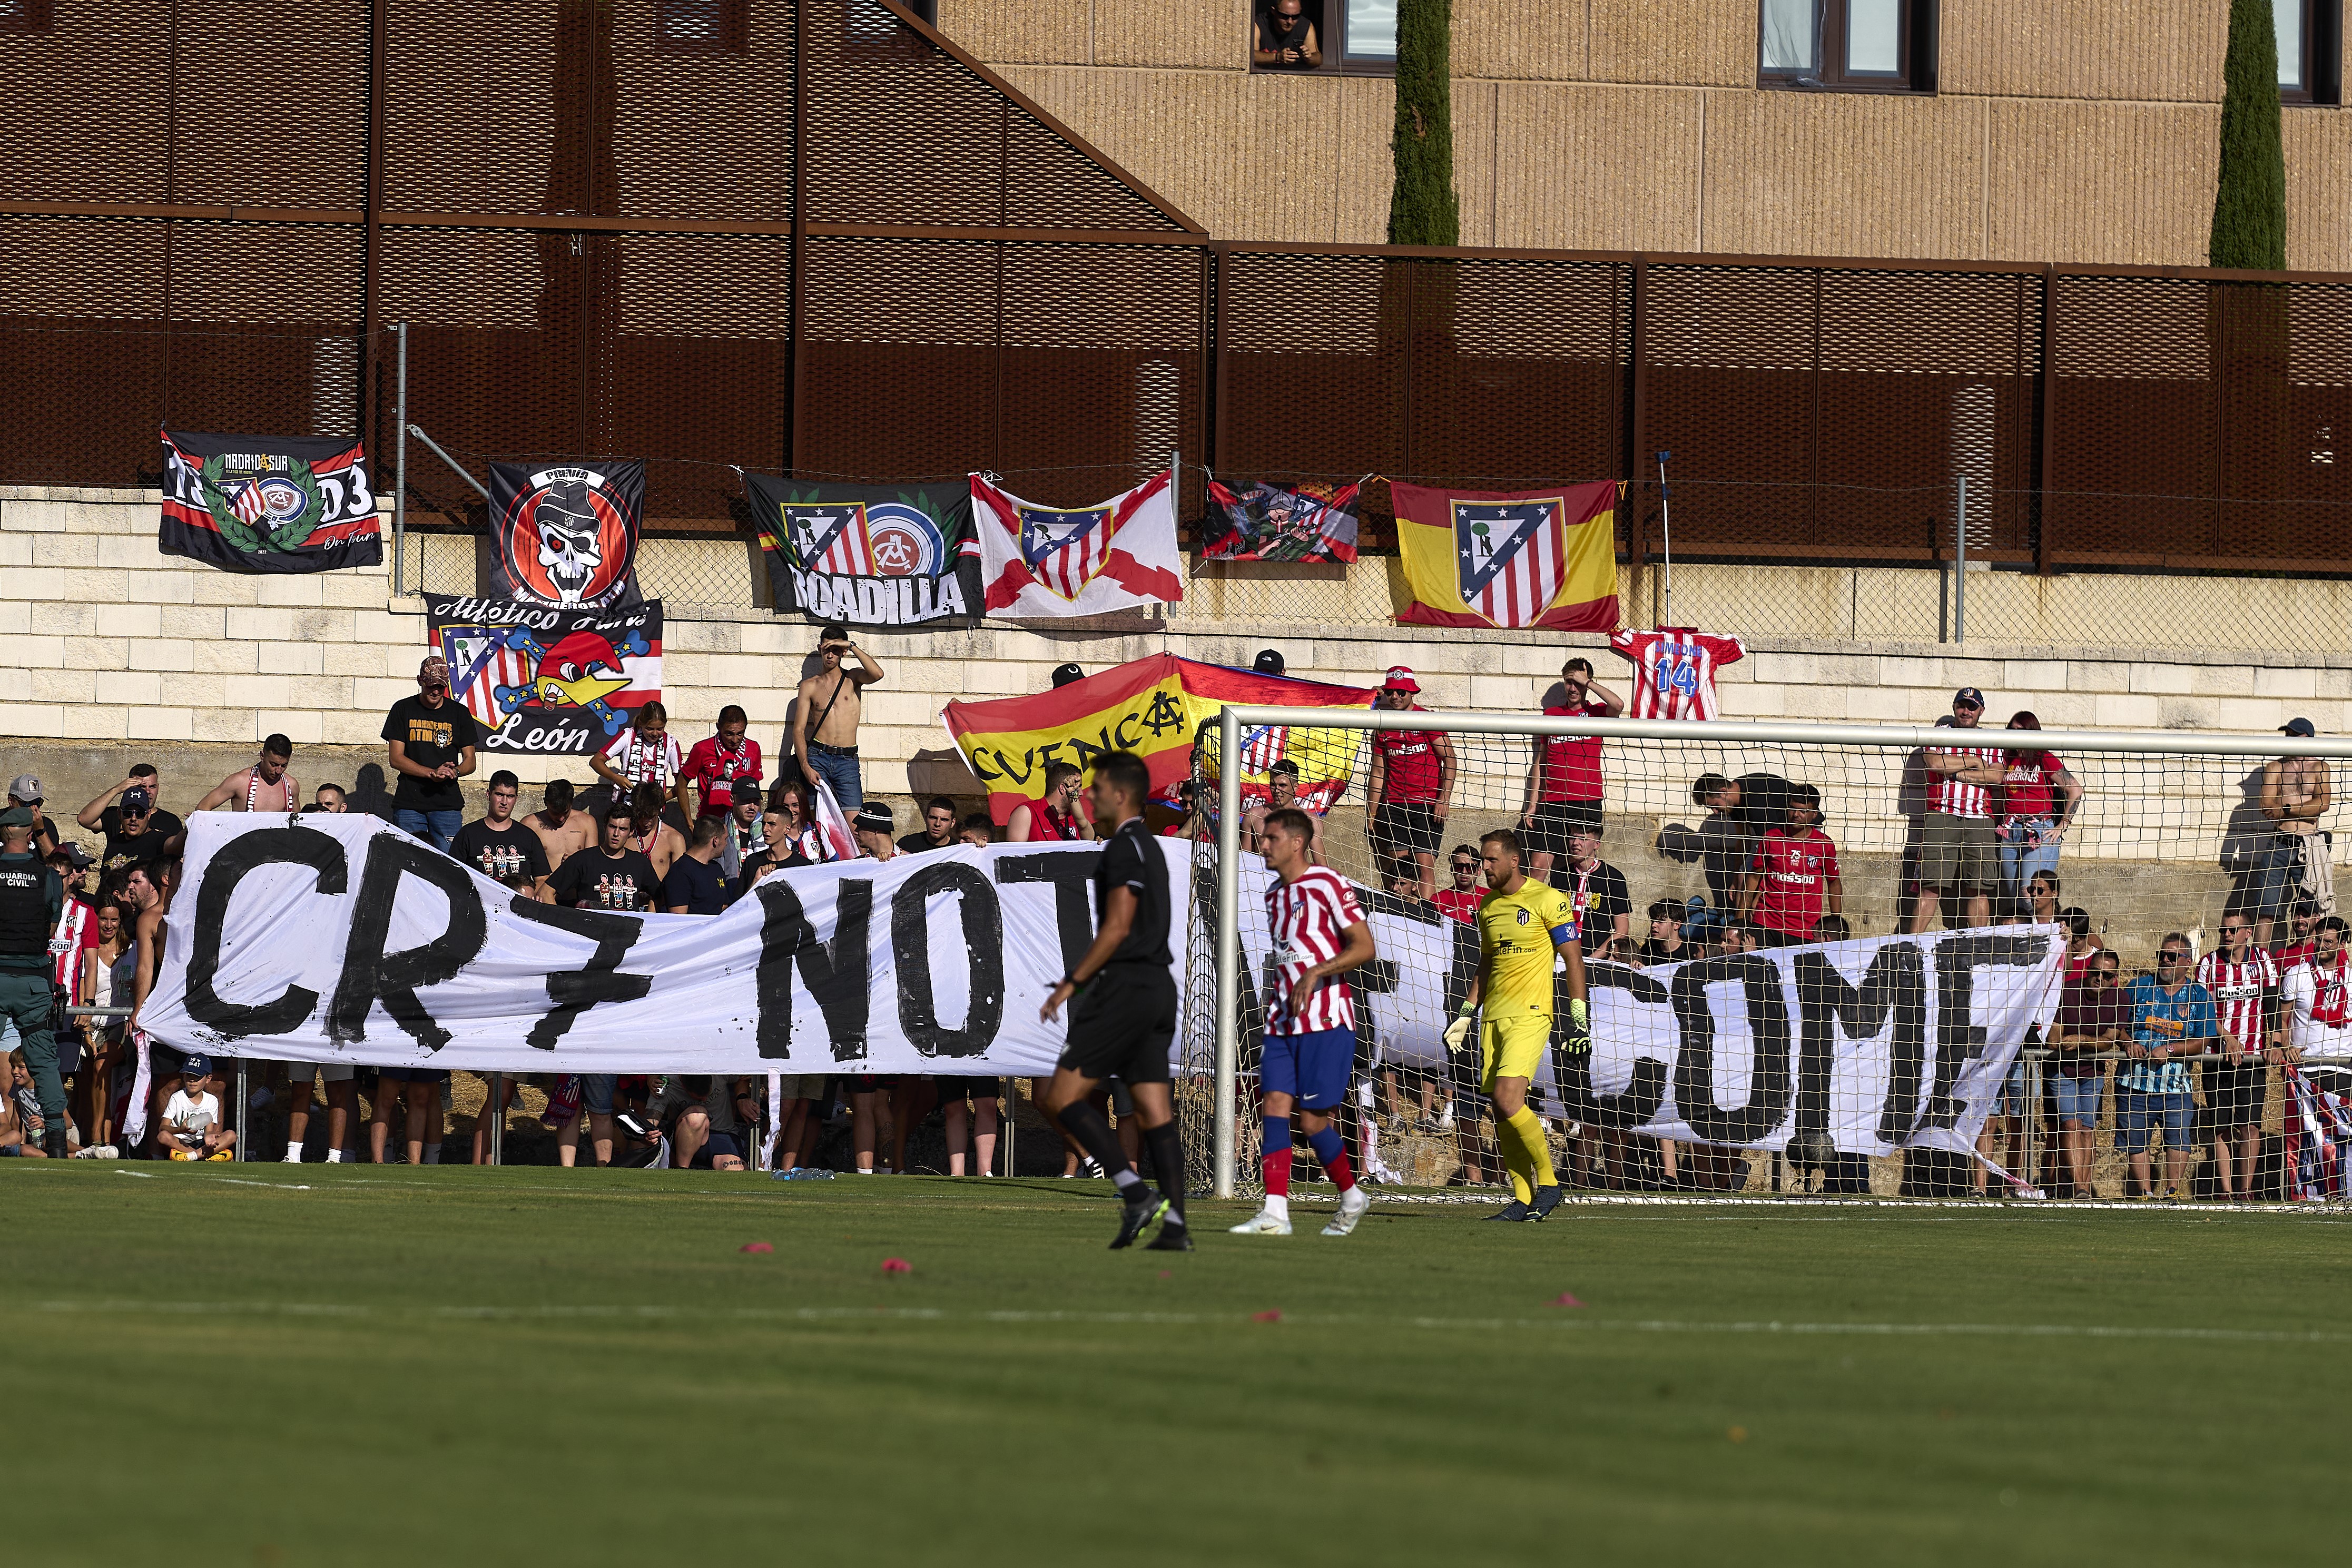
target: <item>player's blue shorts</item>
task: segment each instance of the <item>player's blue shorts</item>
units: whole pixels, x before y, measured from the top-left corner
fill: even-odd
[[[1335,1109],[1343,1103],[1349,1085],[1356,1048],[1355,1032],[1348,1029],[1335,1029],[1301,1034],[1265,1036],[1260,1072],[1262,1090],[1293,1096],[1297,1108],[1321,1111]]]

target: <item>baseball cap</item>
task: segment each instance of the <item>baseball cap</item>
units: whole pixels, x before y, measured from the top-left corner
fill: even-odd
[[[887,806],[877,803],[866,803],[858,809],[853,820],[853,826],[856,831],[885,833],[893,831],[895,824],[893,814]]]
[[[184,1058],[182,1071],[183,1077],[205,1077],[210,1075],[212,1067],[208,1057],[202,1054],[191,1054]]]
[[[1254,659],[1253,667],[1255,673],[1281,677],[1286,674],[1286,666],[1285,657],[1278,650],[1268,648],[1259,652]]]
[[[37,805],[43,802],[43,789],[38,777],[29,774],[17,776],[9,786],[8,793],[21,801],[30,805]]]
[[[1085,677],[1082,666],[1073,661],[1059,665],[1052,673],[1051,679],[1052,686],[1057,689]]]
[[[78,842],[68,841],[59,844],[58,853],[65,857],[76,871],[85,870],[96,863],[94,857]]]
[[[438,654],[425,657],[420,664],[416,679],[420,687],[430,688],[436,686],[446,687],[449,684],[449,671],[447,662]]]
[[[124,814],[142,814],[152,810],[154,797],[152,791],[142,786],[134,786],[123,791],[120,799],[120,808]]]
[[[1972,686],[1964,686],[1957,690],[1952,700],[1955,706],[1964,705],[1975,706],[1981,709],[1985,705],[1982,694],[1979,689]]]
[[[1422,689],[1415,679],[1413,672],[1409,667],[1400,665],[1388,668],[1382,690],[1418,694]]]
[[[2316,735],[2315,727],[2308,718],[2297,716],[2280,727],[2281,733],[2298,737],[2311,737]],[[11,790],[23,798],[20,791]]]

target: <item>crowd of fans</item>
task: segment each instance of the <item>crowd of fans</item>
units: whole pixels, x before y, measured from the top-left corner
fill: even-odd
[[[2332,800],[2329,767],[2307,757],[2273,760],[2261,778],[2260,808],[2273,834],[2249,861],[2208,955],[2175,933],[2159,945],[2153,972],[2127,977],[2084,909],[2062,903],[2058,860],[2085,793],[2065,764],[2032,741],[1958,736],[1917,758],[1923,789],[1904,864],[1904,928],[2056,922],[2070,931],[2067,974],[2038,1105],[2022,1060],[1984,1134],[1983,1154],[2012,1163],[2037,1118],[2057,1150],[2058,1192],[2091,1193],[2094,1131],[2107,1110],[2136,1193],[2178,1193],[2192,1147],[2209,1146],[2216,1196],[2254,1197],[2269,1070],[2312,1055],[2314,1082],[2352,1089],[2352,1021],[2347,1021],[2346,928],[2312,893],[2312,836]],[[857,741],[862,694],[884,671],[837,625],[823,632],[772,779],[741,707],[722,708],[712,733],[682,747],[660,703],[646,703],[592,763],[593,784],[551,781],[527,815],[512,772],[491,773],[483,816],[466,821],[460,781],[476,771],[485,737],[433,656],[382,727],[394,788],[380,808],[395,824],[528,897],[578,907],[714,916],[773,873],[854,854],[883,860],[971,842],[1089,840],[1094,834],[1077,768],[1056,761],[1003,829],[937,796],[903,835],[887,805],[866,800]],[[213,1063],[152,1042],[151,1134],[135,1149],[120,1137],[135,1067],[136,1011],[152,986],[185,834],[154,765],[142,763],[76,813],[100,853],[59,836],[34,776],[13,780],[0,833],[58,879],[45,964],[60,999],[135,1016],[85,1018],[36,1051],[0,953],[0,1011],[13,1081],[0,1105],[0,1154],[230,1158],[244,1107],[224,1116]],[[1814,785],[1766,773],[1700,776],[1690,789],[1703,820],[1660,833],[1658,853],[1703,866],[1706,894],[1650,904],[1638,932],[1626,875],[1607,861],[1601,738],[1546,736],[1533,745],[1515,822],[1533,874],[1570,896],[1589,961],[1641,967],[1849,936],[1840,859]],[[957,1077],[789,1077],[772,1125],[763,1080],[588,1074],[542,1082],[561,1162],[624,1163],[740,1170],[764,1139],[781,1170],[814,1162],[828,1132],[845,1128],[853,1170],[905,1170],[909,1132],[938,1110],[950,1173],[993,1174],[1004,1108],[1000,1080]],[[1482,895],[1478,851],[1443,845],[1460,760],[1441,731],[1374,731],[1363,805],[1365,834],[1385,894],[1467,925]],[[286,1071],[286,1159],[440,1161],[449,1111],[449,1073],[436,1069],[294,1065]],[[1380,1063],[1372,1044],[1342,1123],[1368,1180],[1397,1179],[1380,1155],[1382,1118],[1457,1139],[1461,1182],[1485,1182],[1493,1165],[1478,1136],[1475,1092]],[[1594,1185],[1728,1186],[1745,1175],[1726,1151],[1591,1138],[1580,1164]],[[352,792],[331,782],[304,792],[291,772],[292,743],[273,734],[255,762],[200,796],[194,809],[345,813]],[[1624,703],[1576,657],[1543,701],[1547,716],[1616,716]],[[1246,826],[1300,800],[1297,763],[1284,760]],[[1387,672],[1376,702],[1391,711],[1417,709],[1418,681],[1402,665]],[[501,1077],[474,1135],[473,1160],[489,1158],[487,1125],[511,1107],[518,1081]],[[1963,687],[1945,725],[1978,730],[1985,700]],[[821,822],[819,781],[845,815],[850,848]],[[1163,831],[1208,838],[1213,824],[1198,810]],[[1255,668],[1281,675],[1282,655],[1267,649]],[[1320,853],[1329,802],[1310,812]],[[2038,731],[2035,715],[2019,712],[2007,731]],[[1066,1176],[1091,1165],[1066,1145]]]

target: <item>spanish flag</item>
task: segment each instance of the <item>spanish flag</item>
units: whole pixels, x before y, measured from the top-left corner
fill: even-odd
[[[1018,805],[1042,796],[1045,766],[1064,760],[1084,768],[1106,751],[1127,750],[1140,756],[1150,768],[1154,798],[1173,804],[1177,785],[1192,776],[1192,749],[1199,737],[1208,778],[1215,778],[1219,710],[1229,705],[1369,708],[1374,691],[1239,671],[1162,653],[1124,664],[1043,694],[977,702],[950,702],[941,716],[951,739],[988,790],[992,818],[1001,826]],[[1301,803],[1326,811],[1347,789],[1366,730],[1271,725],[1244,731],[1241,757],[1245,800],[1266,797],[1268,769],[1285,758],[1298,764]]]
[[[1510,493],[1438,488],[1396,483],[1391,487],[1402,564],[1412,601],[1398,618],[1402,623],[1458,627],[1610,632],[1619,625],[1614,555],[1614,482],[1601,481],[1540,491]]]

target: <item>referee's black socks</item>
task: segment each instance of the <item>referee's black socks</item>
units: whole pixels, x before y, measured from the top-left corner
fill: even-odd
[[[1144,1128],[1143,1139],[1150,1153],[1160,1191],[1171,1206],[1168,1222],[1181,1227],[1184,1225],[1184,1166],[1181,1142],[1176,1123],[1172,1120],[1158,1126]]]
[[[1083,1097],[1063,1108],[1059,1119],[1062,1126],[1113,1179],[1122,1197],[1132,1199],[1143,1184],[1129,1161],[1103,1111]]]

